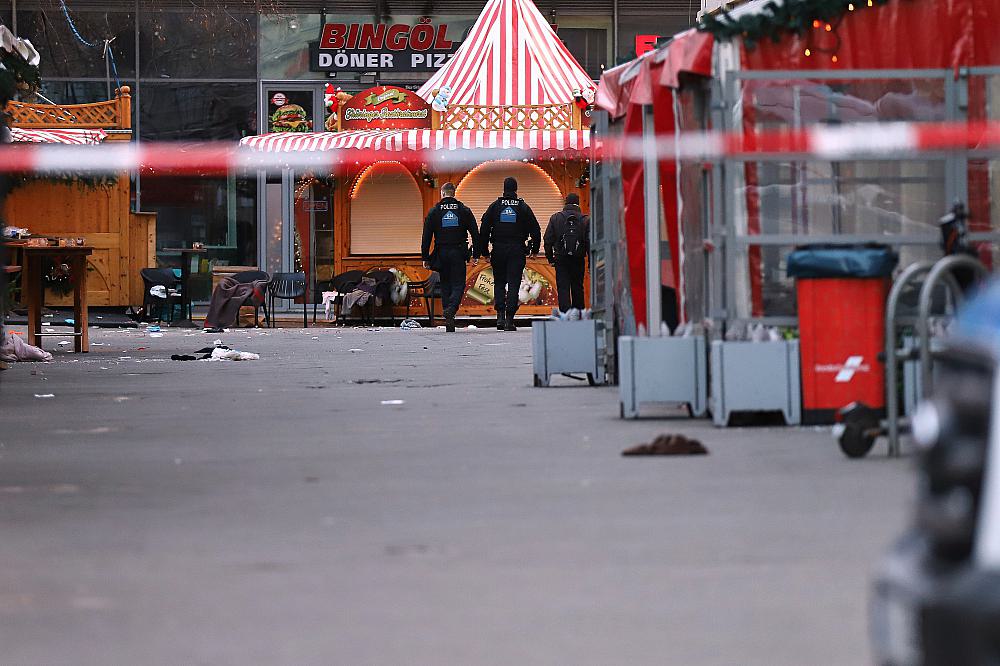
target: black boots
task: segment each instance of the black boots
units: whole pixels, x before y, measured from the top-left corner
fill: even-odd
[[[510,331],[516,331],[516,327],[514,323],[514,317],[515,316],[511,315],[506,318],[505,323],[504,330],[509,332]]]
[[[497,330],[502,331],[506,330],[506,316],[501,312],[497,312]]]
[[[451,310],[445,310],[443,314],[445,319],[446,327],[446,332],[455,332],[456,328],[455,321],[455,311]]]

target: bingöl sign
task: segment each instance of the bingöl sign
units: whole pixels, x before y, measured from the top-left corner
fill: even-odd
[[[435,71],[445,65],[461,44],[448,38],[448,24],[432,24],[427,18],[413,26],[400,23],[391,25],[368,23],[327,23],[322,28],[319,41],[310,43],[311,71],[338,72],[360,71],[405,72]]]

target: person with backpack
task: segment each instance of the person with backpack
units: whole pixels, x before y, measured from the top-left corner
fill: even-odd
[[[498,330],[515,331],[514,318],[519,305],[519,289],[526,264],[527,255],[537,256],[542,240],[540,226],[530,206],[517,196],[518,183],[512,176],[504,180],[502,196],[493,203],[482,216],[481,239],[481,255],[488,258],[493,269],[495,303]]]
[[[463,296],[466,284],[466,267],[471,255],[473,264],[478,264],[480,241],[475,216],[469,208],[455,198],[457,188],[451,182],[441,186],[441,200],[428,214],[424,224],[421,249],[424,268],[439,272],[444,316],[448,332],[455,332],[455,317]],[[430,252],[432,239],[434,243],[434,252]],[[469,237],[472,243],[471,252],[468,245]]]
[[[564,208],[551,216],[544,238],[546,258],[551,265],[555,266],[559,308],[563,314],[571,309],[583,310],[585,306],[584,293],[584,280],[586,268],[586,261],[589,251],[589,217],[581,211],[579,194],[571,193],[566,196]]]

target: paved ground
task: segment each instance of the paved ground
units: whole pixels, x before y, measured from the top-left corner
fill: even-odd
[[[531,389],[529,333],[311,329],[205,335],[172,330],[156,340],[136,331],[95,332],[93,353],[83,357],[61,353],[51,365],[21,365],[3,373],[0,389],[0,641],[3,664],[342,664],[346,665],[447,664],[857,664],[869,662],[865,624],[868,577],[879,554],[904,524],[912,488],[908,461],[887,461],[882,453],[860,462],[844,460],[827,433],[808,429],[713,429],[708,423],[677,420],[619,421],[615,390],[565,383],[562,388]],[[712,454],[701,458],[622,459],[620,450],[662,432],[683,432],[701,438]],[[220,363],[168,361],[169,354],[196,350],[216,338],[262,356],[258,362]]]

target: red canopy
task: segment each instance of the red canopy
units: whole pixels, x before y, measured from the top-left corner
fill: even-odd
[[[714,42],[712,35],[692,29],[677,35],[665,45],[633,61],[606,71],[602,77],[598,89],[596,104],[617,119],[624,115],[629,104],[651,104],[658,88],[662,86],[678,88],[680,73],[688,73],[708,77],[712,75],[712,57]]]

